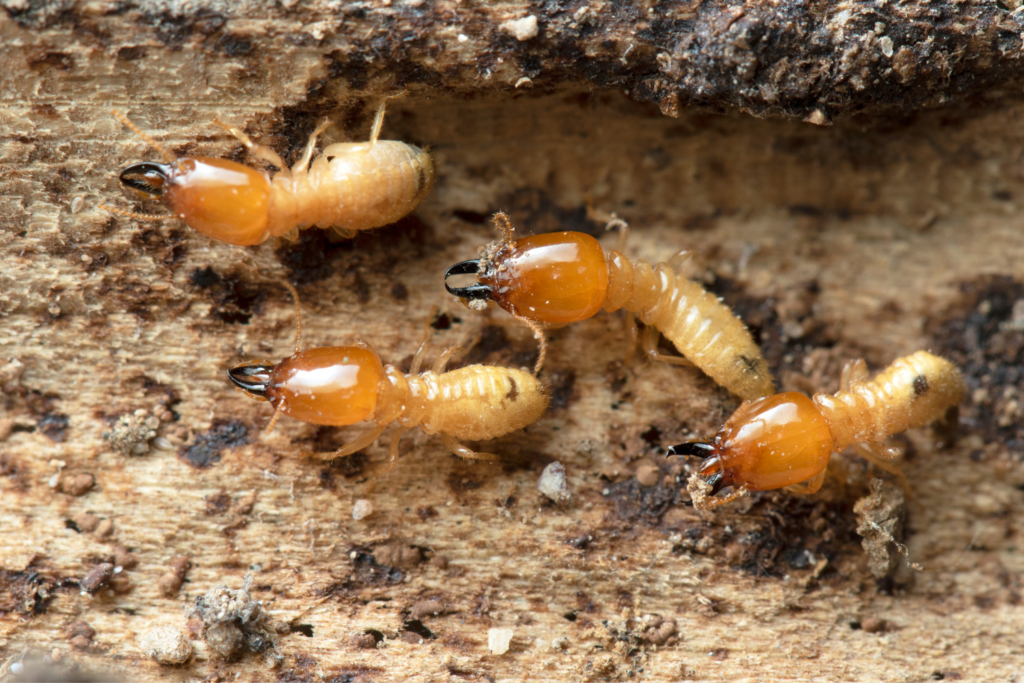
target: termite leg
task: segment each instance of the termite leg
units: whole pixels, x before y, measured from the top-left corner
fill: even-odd
[[[823,483],[825,475],[824,469],[809,480],[786,487],[787,490],[798,495],[810,495],[816,493],[821,487]]]
[[[331,452],[317,454],[318,457],[324,460],[328,460],[339,457],[344,457],[352,454],[368,446],[378,439],[387,425],[380,426],[367,429],[358,437],[338,450]]]
[[[619,217],[613,212],[610,213],[594,207],[592,196],[588,193],[585,201],[587,218],[592,221],[605,223],[605,230],[608,231],[615,229],[619,229],[619,236],[616,247],[616,251],[624,252],[627,244],[630,233],[630,229],[628,223]]]
[[[679,356],[674,356],[663,354],[657,350],[660,333],[657,329],[652,326],[646,326],[642,334],[642,345],[645,355],[653,361],[659,361],[674,365],[685,366],[693,366],[694,364],[686,358]]]
[[[630,229],[628,223],[622,219],[618,218],[616,214],[612,213],[605,227],[606,232],[617,228],[619,231],[619,235],[616,247],[616,251],[624,252],[627,245],[630,234]]]
[[[325,116],[311,134],[302,155],[297,163],[291,169],[292,174],[301,174],[306,172],[312,158],[316,145],[317,138],[330,124],[329,119]]]
[[[437,358],[432,368],[432,372],[436,374],[442,374],[452,356],[462,351],[461,347],[457,346],[452,346],[445,349]]]
[[[684,249],[673,255],[668,261],[669,266],[675,271],[678,271],[690,258],[692,254],[689,250]]]
[[[387,98],[385,98],[381,103],[376,113],[372,127],[369,142],[371,147],[374,146],[379,136],[383,123],[386,108]]]
[[[302,324],[302,319],[300,298],[297,290],[291,283],[286,280],[282,280],[282,284],[289,292],[293,298],[295,307],[296,325],[295,352],[297,355],[301,350]]]
[[[239,129],[226,125],[218,119],[214,118],[212,123],[223,129],[236,138],[254,155],[268,162],[276,167],[283,173],[288,174],[288,167],[278,154],[270,147],[253,142],[249,136]]]
[[[420,372],[425,355],[428,343],[432,335],[430,326],[433,322],[438,310],[437,306],[433,306],[430,311],[427,317],[427,328],[421,343],[417,350],[410,367],[410,374],[417,374]]]
[[[386,105],[388,100],[400,97],[404,95],[405,91],[385,97],[381,103],[375,116],[374,122],[371,131],[369,142],[372,148],[375,144],[381,131],[385,113]]]
[[[365,490],[365,494],[369,494],[378,478],[390,472],[397,466],[399,453],[399,446],[401,437],[406,430],[402,428],[397,428],[393,434],[389,447],[389,456],[387,462],[375,469]]]
[[[709,510],[714,508],[734,501],[749,494],[749,490],[744,487],[739,487],[727,495],[720,497],[710,497],[706,498],[701,509],[705,510]]]
[[[840,388],[841,391],[852,391],[854,385],[868,380],[868,370],[864,359],[858,359],[845,363],[841,373]]]
[[[332,226],[331,230],[337,238],[329,241],[334,242],[351,239],[356,236],[356,231],[337,226]]]
[[[410,367],[410,374],[419,374],[421,370],[426,351],[429,338],[428,334],[421,343],[414,357]]]
[[[889,461],[898,454],[898,450],[877,442],[859,443],[854,445],[854,451],[861,457],[880,469],[897,477],[908,499],[916,502],[916,498],[905,475],[897,465]]]
[[[453,437],[441,431],[440,436],[445,446],[453,453],[459,457],[467,460],[496,461],[499,459],[497,455],[484,452],[476,452],[463,445]]]

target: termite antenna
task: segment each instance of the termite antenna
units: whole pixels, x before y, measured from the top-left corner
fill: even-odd
[[[264,435],[269,435],[272,431],[278,420],[286,403],[283,398],[278,404],[270,421],[264,431]]]
[[[145,214],[133,212],[103,204],[100,204],[98,208],[125,217],[145,221],[160,221],[174,218],[173,214]]]
[[[513,237],[514,229],[509,217],[506,213],[499,211],[493,215],[492,221],[496,229],[502,234],[502,242],[511,242]]]
[[[292,295],[295,303],[296,329],[295,354],[301,352],[302,319],[300,298],[296,288],[291,283],[286,280],[282,280],[282,284]]]
[[[537,322],[521,316],[513,314],[514,318],[531,329],[535,338],[539,344],[539,354],[533,370],[534,376],[538,375],[544,364],[546,357],[547,341],[542,327]]]
[[[111,110],[111,113],[126,126],[153,148],[163,157],[165,161],[171,164],[176,163],[176,158],[172,155],[161,145],[151,137],[145,133],[125,116],[115,110]]]

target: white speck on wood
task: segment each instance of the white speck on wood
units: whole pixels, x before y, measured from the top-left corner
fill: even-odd
[[[357,521],[365,518],[373,513],[373,505],[369,500],[363,499],[358,499],[353,503],[352,514],[352,519]]]
[[[502,655],[509,651],[509,645],[514,633],[513,629],[509,628],[492,628],[488,630],[488,647],[491,653],[495,655]]]
[[[501,29],[515,38],[519,41],[525,41],[535,37],[539,34],[538,21],[536,15],[530,15],[520,19],[507,21],[499,25]]]
[[[543,471],[538,482],[538,490],[544,495],[556,502],[565,502],[569,500],[571,496],[568,487],[566,472],[564,467],[559,461],[554,461],[547,466]]]

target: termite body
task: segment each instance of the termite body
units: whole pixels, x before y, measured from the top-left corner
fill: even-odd
[[[676,274],[668,263],[652,266],[645,260],[630,261],[619,249],[606,253],[595,238],[580,232],[548,233],[512,240],[509,219],[501,212],[494,217],[505,237],[488,246],[482,259],[460,262],[446,271],[447,291],[466,300],[491,300],[521,320],[560,325],[587,319],[603,309],[610,312],[622,309],[636,314],[646,326],[643,342],[645,353],[653,359],[678,364],[693,364],[738,396],[749,399],[770,395],[775,391],[768,366],[749,331],[727,306],[697,283]],[[658,331],[672,342],[685,359],[662,355],[657,351]],[[479,282],[466,288],[452,288],[447,281],[450,276],[475,273]]]
[[[713,438],[697,440],[670,447],[669,455],[691,455],[706,458],[690,481],[690,491],[696,507],[708,510],[750,492],[791,486],[806,494],[815,493],[822,484],[831,454],[855,444],[858,454],[883,469],[899,476],[906,487],[902,472],[886,460],[898,454],[881,443],[888,436],[935,421],[963,399],[964,381],[959,369],[949,361],[922,350],[899,359],[870,381],[864,360],[853,361],[844,366],[840,391],[835,394],[819,393],[810,398],[798,392],[782,393],[742,404]],[[730,486],[734,489],[728,496],[713,498],[719,491]]]
[[[391,439],[387,472],[397,463],[399,441],[405,430],[418,426],[429,434],[439,434],[444,444],[459,457],[476,460],[495,460],[494,454],[476,452],[459,443],[459,438],[474,441],[493,439],[528,426],[543,414],[549,401],[544,385],[530,372],[505,367],[473,365],[447,372],[443,370],[456,348],[445,349],[430,371],[420,372],[426,343],[416,352],[409,375],[382,363],[375,351],[363,344],[299,350],[301,331],[300,326],[295,354],[277,363],[265,359],[239,363],[228,371],[229,379],[250,398],[269,401],[276,411],[267,431],[271,430],[280,414],[317,425],[344,426],[366,421],[373,424],[364,433],[337,451],[318,455],[326,459],[350,455],[376,441],[388,425],[396,421],[399,425]]]
[[[119,214],[143,220],[179,218],[195,230],[219,241],[241,246],[257,245],[270,237],[288,236],[305,227],[331,228],[345,238],[360,231],[392,223],[413,210],[432,188],[435,176],[432,158],[425,149],[399,141],[378,140],[385,109],[381,104],[368,142],[328,144],[319,158],[312,160],[318,135],[330,124],[325,118],[311,135],[301,157],[291,170],[272,148],[254,143],[244,132],[214,121],[242,142],[249,151],[280,169],[273,175],[232,161],[206,157],[175,157],[117,112],[113,114],[157,150],[167,163],[142,162],[128,166],[120,174],[121,184],[146,197],[163,199],[170,215],[140,214],[104,207]]]

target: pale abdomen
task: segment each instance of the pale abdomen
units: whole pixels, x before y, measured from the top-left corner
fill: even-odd
[[[542,415],[548,405],[548,396],[543,386],[534,375],[517,369],[474,365],[445,373],[437,377],[437,396],[431,400],[428,414],[420,425],[428,433],[444,432],[456,438],[472,441],[492,439],[528,426]]]
[[[657,291],[652,303],[637,311],[642,322],[657,329],[676,346],[680,353],[718,383],[740,397],[750,400],[774,394],[773,381],[766,362],[748,330],[729,308],[696,282],[677,276],[664,264],[654,270],[653,286]]]
[[[924,351],[918,352],[897,360],[871,381],[858,382],[848,391],[840,391],[833,395],[819,393],[813,397],[829,425],[834,440],[834,450],[839,451],[854,443],[878,441],[909,428],[921,427],[941,417],[947,409],[961,401],[964,391],[962,374],[950,361]]]
[[[281,236],[296,227],[335,228],[344,234],[386,225],[394,222],[412,211],[429,192],[434,182],[434,169],[431,157],[424,149],[397,141],[378,141],[374,143],[342,143],[328,146],[321,157],[315,160],[306,173],[297,174],[291,179],[275,177],[271,234]]]

